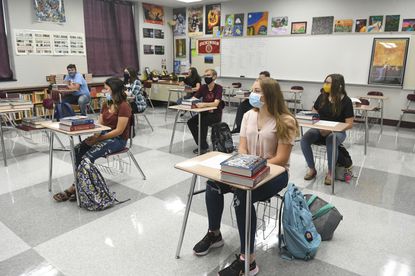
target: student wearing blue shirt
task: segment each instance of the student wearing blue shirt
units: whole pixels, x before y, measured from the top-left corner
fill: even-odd
[[[86,115],[87,111],[87,105],[90,101],[90,93],[86,81],[81,74],[77,72],[76,66],[73,64],[69,64],[67,67],[67,71],[68,73],[63,81],[68,84],[68,89],[76,91],[72,93],[65,96],[61,101],[71,104],[78,104],[80,107],[80,111],[82,115]]]

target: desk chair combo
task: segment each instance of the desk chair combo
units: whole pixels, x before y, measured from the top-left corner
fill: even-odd
[[[400,116],[399,122],[398,122],[397,126],[397,130],[399,130],[401,123],[403,119],[404,115],[411,114],[415,114],[415,105],[414,107],[415,101],[415,90],[413,94],[408,94],[407,97],[407,102],[405,106],[405,108],[401,109],[402,113]]]

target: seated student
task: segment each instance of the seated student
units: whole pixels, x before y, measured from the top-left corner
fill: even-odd
[[[217,107],[217,109],[201,113],[201,154],[205,153],[209,150],[209,146],[206,140],[207,136],[208,126],[221,121],[223,105],[222,100],[222,87],[214,82],[217,78],[217,72],[212,69],[207,69],[204,75],[204,79],[206,84],[202,85],[199,90],[195,93],[194,98],[202,98],[202,102],[198,103],[196,107]],[[196,144],[198,144],[198,116],[195,116],[188,120],[187,124],[191,132]],[[196,154],[199,152],[197,147],[193,152]]]
[[[98,123],[109,127],[112,129],[111,130],[102,132],[89,137],[75,147],[75,163],[77,168],[83,158],[88,158],[92,162],[99,158],[121,150],[126,146],[129,135],[129,128],[131,113],[131,108],[126,99],[126,95],[123,91],[124,87],[123,81],[117,78],[110,78],[105,81],[105,89],[108,102],[103,105],[99,118]],[[74,185],[72,185],[63,192],[57,193],[53,197],[57,202],[65,201],[69,199],[76,200],[75,195],[75,189]]]
[[[143,93],[142,85],[140,81],[137,77],[137,73],[135,69],[131,68],[125,68],[124,71],[124,83],[126,90],[128,94],[135,97],[135,101],[131,103],[132,112],[135,114],[136,113],[140,113],[144,112],[147,107],[147,104],[146,99]]]
[[[239,133],[240,131],[242,119],[245,113],[250,110],[252,109],[252,105],[249,102],[249,100],[244,100],[238,107],[235,119],[235,123],[236,127],[230,132],[233,133]],[[270,73],[267,71],[263,71],[259,73],[259,78],[263,78],[267,77],[268,78],[270,77]]]
[[[63,81],[68,84],[68,89],[76,91],[63,97],[62,102],[66,102],[70,104],[78,104],[80,108],[81,115],[87,115],[87,106],[90,101],[90,94],[88,86],[83,76],[77,70],[75,64],[68,64],[67,69],[68,74]]]
[[[201,78],[198,73],[197,69],[194,67],[190,67],[189,71],[189,75],[185,78],[183,82],[180,83],[180,85],[184,85],[192,87],[193,93],[190,93],[184,97],[186,99],[191,98],[195,93],[195,91],[197,91],[200,89],[201,85]]]
[[[352,102],[345,90],[345,84],[344,77],[339,74],[331,74],[326,77],[324,82],[323,89],[324,93],[320,94],[315,102],[312,110],[320,115],[320,119],[324,120],[347,123],[349,125],[347,129],[351,129],[353,126],[354,115]],[[311,145],[322,140],[323,140],[327,148],[328,172],[324,183],[331,186],[332,158],[333,144],[332,146],[333,133],[329,131],[314,129],[309,129],[303,136],[301,140],[301,148],[309,169],[304,178],[306,180],[314,179],[317,173],[315,166]],[[335,132],[336,137],[335,156],[335,162],[336,164],[338,153],[338,146],[346,139],[346,133],[344,132]]]
[[[224,243],[220,232],[221,218],[224,206],[224,194],[230,192],[234,193],[234,203],[241,246],[241,253],[231,265],[220,271],[218,275],[238,276],[244,273],[244,259],[248,257],[250,261],[250,275],[258,274],[258,268],[255,261],[254,246],[257,220],[254,206],[255,202],[271,198],[288,185],[288,170],[291,151],[298,131],[297,121],[287,108],[279,84],[274,79],[265,78],[256,80],[253,86],[253,91],[250,95],[249,101],[254,108],[246,113],[243,118],[240,135],[239,153],[256,155],[268,159],[268,163],[285,167],[286,171],[260,187],[252,191],[251,220],[251,228],[250,241],[245,240],[246,191],[232,188],[228,185],[219,182],[207,181],[205,199],[207,208],[209,228],[205,237],[193,247],[194,254],[201,256],[206,255],[210,249],[222,246]],[[244,256],[245,245],[246,241],[250,243],[250,256]]]

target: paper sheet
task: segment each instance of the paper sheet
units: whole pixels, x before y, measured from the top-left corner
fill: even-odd
[[[220,165],[221,162],[229,158],[230,156],[225,154],[222,154],[215,156],[205,160],[201,162],[200,161],[200,165],[216,169],[220,169],[221,168]]]
[[[335,122],[329,121],[321,120],[316,123],[315,124],[315,125],[324,126],[331,127],[335,127],[338,123],[339,122]]]

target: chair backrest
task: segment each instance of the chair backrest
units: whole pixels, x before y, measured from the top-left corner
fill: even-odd
[[[415,94],[408,94],[407,96],[407,100],[413,102],[411,101],[415,101]]]
[[[370,105],[370,103],[368,99],[359,98],[359,99],[361,103],[361,105]]]
[[[301,86],[292,86],[290,89],[293,90],[302,91],[305,89]]]
[[[232,87],[235,88],[241,88],[242,84],[239,82],[235,82],[237,83],[232,83]]]
[[[371,91],[367,93],[367,95],[374,96],[383,96],[383,93],[379,91]]]

